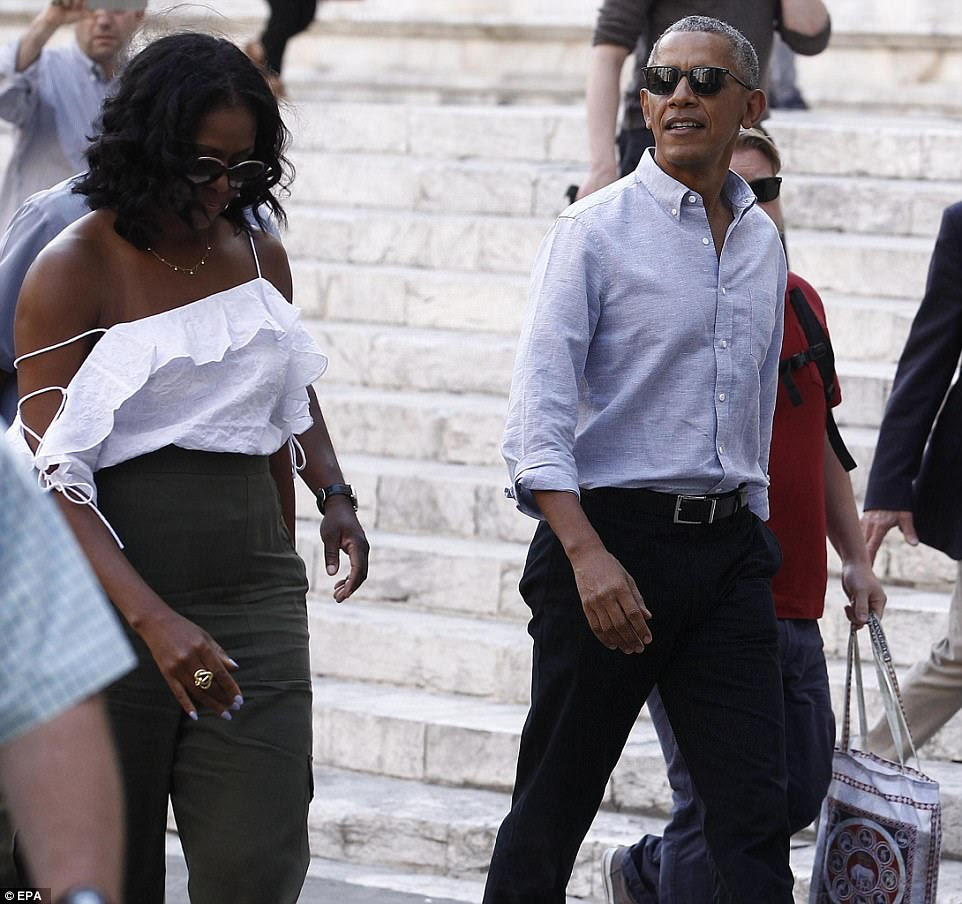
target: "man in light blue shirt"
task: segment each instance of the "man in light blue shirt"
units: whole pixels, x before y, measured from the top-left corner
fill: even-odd
[[[503,449],[519,508],[540,519],[519,589],[532,611],[534,658],[531,708],[524,728],[511,811],[499,831],[485,893],[484,904],[562,904],[572,865],[640,708],[655,682],[705,810],[704,833],[714,862],[716,902],[791,904],[782,689],[770,581],[780,562],[777,544],[761,520],[767,518],[767,464],[778,372],[787,266],[776,229],[729,163],[740,128],[754,126],[766,108],[755,53],[742,34],[713,18],[687,17],[665,31],[653,51],[641,103],[657,142],[634,173],[573,205],[558,219],[537,257],[512,385]]]
[[[101,106],[132,37],[144,18],[144,10],[107,11],[83,0],[59,0],[46,4],[20,39],[0,48],[0,117],[16,127],[13,152],[0,187],[0,230],[27,197],[85,169],[84,153],[100,113]],[[75,41],[67,46],[49,49],[45,45],[60,27],[71,24],[75,25]]]

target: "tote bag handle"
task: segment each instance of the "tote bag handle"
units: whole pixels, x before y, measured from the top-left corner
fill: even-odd
[[[910,730],[895,671],[884,632],[876,615],[869,613],[868,626],[885,715],[893,740],[899,763],[904,766],[910,754],[915,759],[916,769],[920,766],[918,756]],[[861,744],[864,749],[868,734],[860,653],[856,627],[851,625],[848,648],[844,715],[841,748],[846,751],[851,750],[850,718],[852,678],[854,672],[858,709]]]

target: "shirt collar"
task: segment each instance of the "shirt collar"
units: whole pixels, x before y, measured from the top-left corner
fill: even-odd
[[[695,197],[698,203],[702,204],[702,198],[695,192],[663,171],[654,160],[654,148],[648,148],[642,155],[640,162],[635,172],[636,179],[646,187],[653,198],[671,217],[678,218],[678,212],[690,203],[689,197]],[[753,193],[744,180],[736,174],[729,171],[722,190],[732,209],[736,220],[757,202]]]
[[[80,48],[75,41],[69,45],[70,51],[79,65],[83,66],[89,74],[92,79],[102,83],[109,83],[110,80],[106,78],[99,64],[89,58]]]

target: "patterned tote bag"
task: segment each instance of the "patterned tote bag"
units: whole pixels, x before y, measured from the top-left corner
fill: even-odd
[[[869,630],[883,703],[900,762],[893,762],[853,748],[850,743],[850,711],[852,676],[856,684],[862,742],[867,734],[864,697],[857,633],[852,628],[849,641],[845,707],[841,743],[834,751],[832,780],[818,820],[817,841],[809,904],[935,904],[941,841],[941,808],[938,783],[905,763],[909,750],[918,768],[918,758],[906,719],[894,667],[880,623],[870,615]]]

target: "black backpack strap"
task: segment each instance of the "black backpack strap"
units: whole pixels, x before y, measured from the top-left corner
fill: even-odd
[[[786,388],[790,400],[794,406],[800,406],[803,401],[793,377],[792,373],[797,367],[794,362],[800,356],[796,355],[791,358],[780,361],[779,368],[779,373]]]
[[[796,287],[789,292],[789,300],[801,325],[809,348],[781,363],[780,370],[784,367],[783,379],[794,370],[811,363],[816,365],[823,383],[827,408],[826,431],[834,452],[845,470],[851,472],[857,465],[843,442],[832,412],[832,405],[837,396],[837,387],[835,383],[835,359],[829,338],[800,288]],[[793,389],[798,394],[794,384],[785,383],[791,398]]]
[[[829,441],[835,454],[845,471],[850,472],[856,468],[857,464],[849,452],[841,436],[833,415],[831,408],[827,409],[826,426],[826,430]]]

